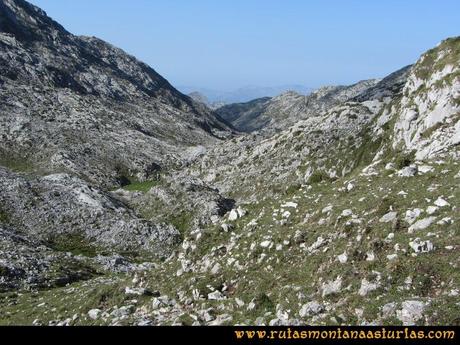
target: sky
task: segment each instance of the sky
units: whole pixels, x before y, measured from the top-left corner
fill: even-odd
[[[355,0],[132,0],[28,0],[40,7],[72,33],[99,37],[123,49],[151,66],[175,86],[183,85],[220,90],[229,90],[250,85],[271,86],[298,84],[314,88],[325,85],[349,84],[365,79],[383,77],[404,66],[415,62],[423,52],[433,47],[445,38],[460,35],[460,0],[395,0],[377,1]]]

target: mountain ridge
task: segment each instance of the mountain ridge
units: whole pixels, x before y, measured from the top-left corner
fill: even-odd
[[[27,17],[28,12],[21,12],[24,8],[38,15],[22,24],[32,31],[36,25],[45,25],[47,30],[35,32],[33,38],[27,38],[27,45],[22,44],[22,34],[18,37],[4,32],[6,22],[2,19],[0,42],[2,48],[1,61],[2,107],[17,111],[17,104],[34,97],[39,102],[30,100],[27,106],[34,110],[27,116],[19,116],[3,125],[2,134],[5,139],[0,146],[0,152],[12,151],[4,145],[11,145],[19,156],[30,156],[23,142],[48,144],[47,155],[35,155],[40,161],[31,163],[39,168],[50,167],[56,171],[61,171],[63,166],[74,167],[73,171],[99,181],[87,166],[86,161],[93,160],[93,164],[99,164],[100,171],[105,170],[106,181],[112,179],[112,185],[117,183],[113,176],[119,169],[131,170],[130,175],[139,174],[139,178],[145,178],[151,164],[170,164],[181,160],[180,151],[170,145],[197,146],[232,134],[230,128],[205,107],[180,93],[152,69],[121,50],[96,38],[73,36],[52,21],[42,12],[22,1],[2,0],[2,6],[8,8],[8,14],[16,9],[18,18]],[[103,163],[104,156],[117,155],[118,149],[111,146],[110,141],[94,145],[100,136],[119,136],[128,150],[141,161],[136,168],[131,161],[122,160],[120,168],[114,166],[107,171],[108,165]],[[15,137],[15,126],[32,126],[27,139]],[[150,141],[150,158],[140,153],[135,153],[136,146]],[[87,151],[86,155],[82,155],[87,144],[96,148],[105,145],[106,153]],[[130,127],[135,139],[118,130]],[[57,131],[56,135],[50,134],[40,137],[42,132]],[[119,122],[118,128],[110,125],[109,121]],[[53,135],[59,143],[49,142]],[[79,114],[86,108],[90,114]],[[73,146],[68,146],[67,141],[76,142]],[[89,132],[80,127],[91,127]],[[77,153],[75,144],[81,147]],[[10,29],[12,25],[6,25],[6,29]],[[58,158],[64,154],[67,158]]]

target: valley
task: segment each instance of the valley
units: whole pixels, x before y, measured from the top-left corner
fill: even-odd
[[[305,95],[292,91],[243,103],[210,106],[203,98],[185,96],[150,67],[116,47],[94,37],[74,36],[36,7],[23,0],[0,0],[0,325],[454,325],[460,325],[460,210],[460,37],[447,38],[416,61],[382,79],[368,79],[349,86],[326,86]]]

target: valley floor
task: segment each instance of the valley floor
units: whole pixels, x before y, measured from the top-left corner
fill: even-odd
[[[460,306],[459,229],[460,174],[458,160],[440,159],[435,161],[417,162],[411,166],[397,167],[379,162],[344,178],[288,188],[279,197],[262,199],[257,202],[240,206],[221,220],[203,229],[183,234],[184,240],[180,248],[165,261],[147,269],[127,274],[107,274],[54,289],[4,293],[0,295],[0,324],[89,325],[173,325],[268,324],[272,325],[297,324],[428,324],[432,325],[459,324]]]

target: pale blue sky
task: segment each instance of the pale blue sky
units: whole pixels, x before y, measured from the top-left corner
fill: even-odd
[[[384,1],[350,0],[177,0],[30,0],[73,33],[96,36],[124,49],[150,65],[175,85],[188,85],[218,89],[230,89],[248,85],[274,86],[288,84],[301,84],[313,87],[329,84],[348,84],[364,79],[384,76],[397,69],[413,62],[425,51],[434,46],[442,39],[460,34],[460,0],[388,0]]]

